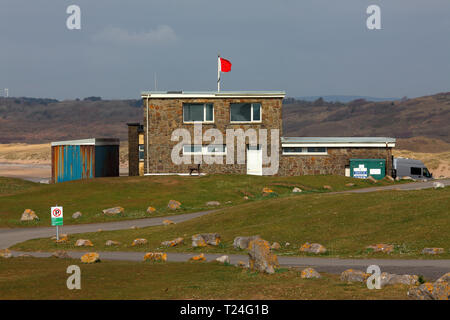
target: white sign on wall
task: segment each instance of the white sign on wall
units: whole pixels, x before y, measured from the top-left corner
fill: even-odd
[[[366,179],[368,176],[367,172],[367,168],[365,168],[364,164],[360,164],[358,168],[354,168],[353,171],[353,177],[356,178]]]

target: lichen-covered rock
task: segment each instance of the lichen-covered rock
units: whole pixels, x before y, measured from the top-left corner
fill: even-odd
[[[410,298],[418,300],[450,300],[450,288],[449,284],[450,276],[450,272],[441,277],[433,283],[428,282],[423,284],[418,287],[412,288],[409,290],[407,294]]]
[[[80,246],[93,246],[93,244],[90,240],[86,239],[78,239],[75,244],[75,246],[79,247]]]
[[[369,181],[373,183],[377,183],[379,181],[374,178],[375,177],[370,176],[366,179]]]
[[[237,266],[243,268],[249,268],[249,263],[247,263],[243,261],[238,261]]]
[[[34,211],[30,209],[26,209],[22,214],[20,221],[30,221],[39,220],[39,218]]]
[[[170,247],[178,246],[176,245],[181,244],[184,242],[184,238],[180,237],[177,238],[172,240],[161,242],[162,247],[163,246]]]
[[[132,245],[132,246],[143,245],[148,243],[147,239],[141,238],[140,238],[133,240]]]
[[[178,201],[174,200],[170,200],[168,204],[168,208],[171,210],[175,210],[180,209],[181,205],[182,204]]]
[[[321,276],[315,269],[311,268],[305,268],[307,269],[303,269],[300,274],[300,277],[306,279],[317,278],[321,278]]]
[[[356,185],[353,183],[348,183],[346,184],[345,185],[345,186],[350,187],[352,187]]]
[[[220,206],[221,204],[220,202],[216,201],[208,201],[210,202],[206,202],[206,206]]]
[[[234,240],[233,245],[235,249],[247,249],[249,246],[250,241],[257,240],[255,239],[260,239],[260,236],[258,235],[254,235],[256,236],[246,236],[248,237],[242,236],[236,237]]]
[[[67,252],[63,250],[57,250],[59,251],[55,251],[52,255],[52,257],[64,259],[71,259],[71,258]]]
[[[166,253],[158,252],[150,252],[145,254],[143,259],[144,261],[159,262],[166,262],[167,260],[167,255]]]
[[[384,272],[380,275],[380,283],[381,287],[383,287],[389,285],[401,284],[410,286],[419,284],[419,278],[417,275],[413,275],[405,274],[403,275],[391,274]]]
[[[348,282],[365,282],[370,275],[370,274],[364,272],[359,270],[349,269],[341,273],[340,278],[341,281]]]
[[[120,242],[112,240],[107,240],[105,243],[106,246],[117,246],[121,244]]]
[[[325,253],[327,250],[324,246],[318,243],[309,243],[307,242],[301,246],[299,250],[302,252],[306,252],[310,253],[319,254]]]
[[[257,271],[272,274],[275,272],[275,268],[279,266],[277,256],[272,253],[269,242],[262,239],[257,239],[250,241],[248,249],[249,259],[249,269]]]
[[[102,211],[104,215],[111,216],[115,216],[120,215],[124,212],[124,208],[120,207],[115,207],[111,208],[105,209]]]
[[[58,240],[57,241],[55,236],[55,242],[59,244],[64,244],[69,242],[69,240],[67,234],[62,234],[64,235],[60,235]]]
[[[229,265],[230,261],[229,256],[225,255],[217,258],[216,257],[216,261],[217,261],[221,263],[228,263]]]
[[[391,182],[395,181],[393,177],[389,175],[387,175],[383,178],[386,180],[390,181]]]
[[[422,254],[426,254],[433,255],[440,254],[444,253],[444,248],[425,248],[422,250]]]
[[[94,252],[90,252],[92,253],[87,253],[82,256],[81,258],[81,262],[91,264],[89,263],[93,263],[100,262],[100,258],[98,253]]]
[[[323,188],[323,189],[332,190],[332,187],[328,185],[324,185]]]
[[[9,249],[4,249],[0,250],[0,257],[5,258],[11,258],[12,256],[12,254]]]
[[[78,211],[79,212],[75,212],[72,216],[73,219],[77,219],[81,217],[82,215],[82,213]]]
[[[292,191],[294,193],[301,193],[302,191],[303,190],[297,187],[294,187]]]
[[[171,225],[176,223],[170,220],[165,219],[162,223],[164,224],[162,225]]]
[[[268,194],[273,193],[275,192],[271,189],[266,187],[264,187],[262,191],[263,194]]]
[[[205,234],[196,234],[192,236],[192,246],[195,247],[203,247],[207,245],[211,245],[216,246],[220,243],[221,236],[217,233],[209,233]]]
[[[389,244],[374,244],[376,245],[371,245],[366,247],[366,249],[371,249],[375,252],[391,253],[394,249],[394,246]]]
[[[200,255],[198,255],[194,256],[189,259],[191,261],[206,261],[206,258],[202,252]]]
[[[272,242],[271,249],[274,250],[278,250],[282,247],[281,246],[278,242],[274,242],[273,244]]]
[[[151,214],[155,212],[156,210],[157,209],[151,206],[149,206],[146,211],[148,214]]]
[[[416,180],[409,176],[404,176],[400,178],[402,179],[400,180],[407,180],[414,181]]]
[[[68,238],[68,234],[60,233],[59,236],[60,240],[62,238]],[[57,239],[56,235],[54,236],[53,237],[52,235],[51,240],[55,240]]]

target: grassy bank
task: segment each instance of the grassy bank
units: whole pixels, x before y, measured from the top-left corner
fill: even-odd
[[[140,251],[152,251],[157,250],[185,252],[205,252],[246,253],[232,248],[233,239],[237,236],[259,235],[270,242],[278,241],[283,247],[277,251],[279,255],[305,255],[297,250],[304,242],[317,242],[323,244],[329,251],[322,255],[331,257],[416,258],[450,258],[450,221],[448,217],[450,205],[450,187],[443,189],[432,189],[413,191],[384,191],[359,194],[309,194],[275,198],[263,201],[253,201],[231,208],[226,208],[211,214],[175,225],[151,227],[133,230],[107,231],[73,235],[69,235],[69,244],[57,244],[48,238],[31,240],[14,246],[17,250],[45,251],[61,249],[70,250],[86,250],[73,246],[78,238],[89,239],[95,244],[93,250]],[[219,232],[223,240],[218,247],[192,248],[190,239],[193,234]],[[384,243],[393,244],[395,248],[393,254],[375,253],[365,249],[369,244]],[[443,247],[447,252],[434,257],[422,255],[421,250],[426,247]],[[171,248],[161,248],[161,241],[171,240],[178,237],[185,237],[185,244]],[[146,238],[149,244],[132,247],[131,242],[137,238]],[[104,246],[107,240],[120,241],[121,245],[114,247]],[[291,243],[286,247],[285,242]]]
[[[257,201],[265,199],[261,194],[263,188],[268,187],[275,191],[279,197],[291,196],[293,187],[297,186],[304,190],[301,196],[306,194],[345,190],[373,186],[372,182],[338,176],[267,177],[243,175],[210,175],[199,177],[161,176],[104,178],[47,185],[35,184],[15,179],[0,179],[0,227],[19,227],[50,226],[50,207],[57,204],[64,207],[65,225],[142,218],[150,216],[145,212],[149,205],[158,209],[151,216],[162,216],[199,211],[210,209],[204,204],[209,201],[219,201],[222,207],[228,207],[244,203],[244,196],[248,195],[250,201]],[[34,210],[41,220],[34,222],[20,222],[21,213],[28,208]],[[102,214],[102,209],[118,206],[125,208],[124,214],[120,217],[107,217]],[[175,212],[168,209],[167,204],[170,199],[179,200],[182,204],[181,209]],[[73,213],[81,210],[83,216],[79,219],[75,220],[71,217]],[[391,183],[384,181],[379,181],[376,185],[384,185]],[[354,187],[345,187],[348,182],[356,183]],[[332,186],[332,190],[324,189],[324,185]],[[14,192],[15,184],[20,185]]]
[[[298,271],[283,269],[273,275],[258,274],[232,266],[220,265],[216,263],[175,263],[153,264],[141,262],[104,261],[93,265],[83,265],[78,260],[50,258],[14,258],[1,260],[0,269],[0,299],[159,299],[406,299],[407,286],[386,287],[380,290],[368,290],[364,283],[347,284],[340,281],[337,275],[324,274],[322,279],[301,279]],[[66,272],[67,267],[74,264],[81,267],[81,290],[67,290],[66,281],[69,276]]]

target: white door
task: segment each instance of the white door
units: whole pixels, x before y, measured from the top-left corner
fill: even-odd
[[[247,174],[252,175],[262,175],[262,151],[260,147],[253,147],[249,146],[247,150]]]

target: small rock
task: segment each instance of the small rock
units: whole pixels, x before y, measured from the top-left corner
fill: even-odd
[[[58,240],[57,241],[55,236],[55,242],[58,243],[63,243],[61,244],[68,243],[69,241],[68,237],[65,233],[64,235],[60,235]]]
[[[352,187],[356,185],[353,183],[348,183],[346,184],[345,185],[345,186],[350,187]]]
[[[409,180],[414,181],[416,180],[409,176],[405,176],[400,179],[402,180]]]
[[[64,259],[71,259],[71,258],[66,251],[62,250],[57,250],[59,251],[55,251],[52,255],[52,257]]]
[[[141,239],[137,239],[133,240],[132,245],[133,246],[139,245],[143,245],[148,243],[147,239],[139,238]]]
[[[324,189],[332,190],[332,187],[328,185],[324,185],[323,188]]]
[[[107,246],[117,246],[121,244],[120,242],[112,240],[107,240],[105,244]]]
[[[210,201],[206,203],[206,206],[219,206],[221,205],[220,202],[216,201]]]
[[[373,183],[377,183],[379,181],[374,178],[375,177],[370,176],[366,179],[369,181]]]
[[[111,208],[105,209],[102,211],[104,215],[111,216],[115,216],[120,215],[124,212],[124,208],[120,207],[113,207],[115,208]]]
[[[240,236],[235,238],[233,244],[234,248],[237,249],[247,249],[249,245],[250,241],[257,239],[261,239],[260,238],[259,234],[254,236],[244,237]]]
[[[90,240],[84,239],[78,239],[75,244],[75,246],[93,246],[93,244]]]
[[[271,245],[271,249],[274,250],[278,250],[282,247],[281,246],[278,242],[275,242]]]
[[[171,247],[177,246],[178,244],[182,244],[184,241],[185,240],[181,237],[168,241],[165,241],[161,243],[162,246]]]
[[[289,241],[288,243],[287,241],[285,244],[285,247],[289,247],[290,245]]]
[[[189,259],[191,261],[205,261],[206,259],[206,258],[202,252],[200,255],[194,256]]]
[[[139,228],[136,226],[131,226],[130,229],[131,229],[135,230]]]
[[[203,247],[207,246],[205,239],[199,234],[194,234],[196,235],[193,235],[191,239],[192,239],[192,247]]]
[[[103,232],[103,230],[102,229],[98,229],[97,232]]]
[[[394,246],[389,244],[374,244],[376,245],[371,245],[366,247],[366,249],[373,249],[374,252],[377,252],[390,253],[394,250]]]
[[[146,211],[148,214],[151,214],[156,211],[156,208],[155,208],[151,206],[149,206]]]
[[[392,182],[395,181],[393,177],[389,175],[387,175],[383,178],[385,179]]]
[[[0,250],[0,257],[5,258],[11,258],[12,256],[12,254],[9,249],[4,249]]]
[[[228,256],[226,255],[216,258],[216,262],[217,261],[221,263],[228,263],[229,265],[230,261],[230,260]]]
[[[249,268],[249,264],[242,261],[238,261],[237,266],[240,267],[245,268]]]
[[[156,252],[149,252],[144,255],[143,261],[160,262],[166,262],[167,260],[167,255],[166,253]]]
[[[312,243],[312,244],[307,242],[301,246],[299,250],[302,252],[305,252],[319,254],[325,253],[327,250],[324,246],[318,243]]]
[[[249,197],[248,196],[244,196],[243,199],[245,200],[249,200]]]
[[[292,191],[294,193],[301,193],[302,191],[303,190],[297,187],[294,187]]]
[[[371,274],[366,273],[362,271],[351,269],[349,269],[341,273],[340,280],[346,282],[365,282],[370,275]]]
[[[162,223],[164,224],[162,225],[171,225],[176,223],[170,220],[165,219]]]
[[[77,219],[81,217],[82,215],[82,213],[78,211],[79,212],[75,212],[72,216],[73,219]]]
[[[217,246],[220,242],[221,238],[220,234],[216,233],[208,233],[206,234],[197,234],[192,236],[192,245],[193,247],[210,245]]]
[[[275,192],[271,189],[266,187],[264,187],[262,191],[263,194],[267,194]]]
[[[232,204],[232,201],[226,201],[226,204]]]
[[[321,276],[315,269],[311,268],[305,268],[307,269],[303,269],[300,274],[301,278],[307,279],[316,278],[321,278]]]
[[[64,234],[63,233],[59,234],[59,236],[60,239],[64,238],[68,238],[68,234]],[[51,237],[51,240],[56,240],[56,236],[52,236],[54,237]]]
[[[180,209],[181,205],[182,204],[178,201],[174,200],[170,200],[168,204],[168,208],[171,210],[175,210]]]
[[[398,175],[395,179],[395,181],[400,181],[401,180],[399,176]]]
[[[422,254],[428,254],[433,255],[440,254],[444,253],[444,248],[425,248],[422,250]]]
[[[90,252],[92,253],[87,253],[82,256],[81,258],[81,262],[91,264],[89,263],[93,263],[100,262],[100,258],[98,253],[94,252]]]
[[[23,253],[23,254],[18,255],[18,257],[26,258],[33,257],[32,255]]]
[[[39,220],[39,218],[35,213],[34,211],[30,209],[26,209],[23,213],[21,217],[20,221],[30,221]]]
[[[270,247],[269,242],[262,239],[256,239],[251,241],[250,241],[248,249],[249,261],[249,268],[252,270],[272,274],[275,272],[275,268],[279,266],[277,256],[272,253]]]
[[[416,275],[411,275],[405,274],[403,275],[391,274],[384,272],[380,275],[380,281],[381,287],[383,287],[389,285],[402,284],[411,286],[414,285],[419,285],[419,280],[418,282],[419,277]]]
[[[433,188],[436,189],[440,188],[444,188],[445,186],[443,183],[439,182],[434,182],[433,184]]]

